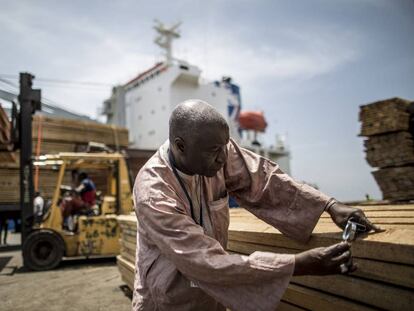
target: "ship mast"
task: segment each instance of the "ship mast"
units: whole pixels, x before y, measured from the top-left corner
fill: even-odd
[[[172,41],[175,39],[180,38],[180,34],[178,30],[176,29],[181,25],[181,21],[172,26],[168,28],[168,27],[164,26],[164,24],[158,20],[155,20],[156,26],[155,24],[154,28],[158,33],[158,35],[154,41],[160,47],[165,50],[165,54],[167,63],[170,65],[173,59],[172,54]]]

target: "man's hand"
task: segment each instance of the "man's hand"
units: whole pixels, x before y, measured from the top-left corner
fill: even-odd
[[[341,264],[348,265],[347,273],[355,271],[357,266],[353,264],[351,259],[350,244],[342,241],[341,243],[335,244],[328,247],[322,247],[309,250],[295,255],[295,262],[294,275],[322,275],[337,274],[341,273]]]
[[[348,219],[352,217],[354,221],[362,225],[366,228],[365,232],[368,232],[372,230],[378,232],[383,230],[370,222],[367,218],[362,210],[357,208],[351,207],[338,202],[336,202],[329,208],[328,212],[336,225],[342,229],[344,229],[347,223]]]

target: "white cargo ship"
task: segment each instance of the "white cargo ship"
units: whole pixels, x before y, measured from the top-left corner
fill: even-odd
[[[180,37],[178,30],[179,24],[168,28],[158,21],[155,27],[158,35],[154,42],[165,51],[165,60],[156,64],[123,85],[113,87],[111,98],[104,101],[101,113],[107,117],[107,123],[126,127],[129,129],[130,147],[138,150],[155,151],[168,137],[168,122],[171,112],[178,103],[191,98],[201,99],[213,105],[227,120],[230,128],[230,134],[240,145],[277,162],[286,173],[290,173],[290,154],[283,141],[279,138],[275,138],[275,145],[267,146],[260,142],[257,133],[252,130],[242,129],[239,117],[242,110],[240,87],[234,83],[230,77],[224,77],[216,81],[206,82],[201,76],[201,69],[185,61],[174,58],[172,54],[172,41]]]

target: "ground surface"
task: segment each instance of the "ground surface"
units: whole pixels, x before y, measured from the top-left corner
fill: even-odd
[[[131,310],[130,294],[123,285],[114,259],[64,261],[56,270],[42,272],[32,272],[25,270],[22,266],[21,252],[18,244],[20,237],[15,234],[9,234],[8,241],[9,245],[0,247],[0,310],[110,310]]]

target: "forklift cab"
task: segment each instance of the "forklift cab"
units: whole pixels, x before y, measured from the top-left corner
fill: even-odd
[[[51,202],[49,207],[27,237],[23,244],[23,257],[25,266],[33,270],[44,270],[51,269],[57,266],[63,257],[70,258],[76,257],[85,258],[101,256],[116,256],[119,252],[119,228],[116,219],[117,215],[131,213],[133,204],[132,205],[131,189],[127,166],[124,156],[119,153],[59,153],[61,154],[40,156],[34,163],[35,168],[42,174],[42,170],[49,170],[44,179],[49,184],[53,184],[54,189],[41,193],[45,196],[44,201]],[[78,213],[72,216],[74,221],[70,229],[66,224],[62,212],[63,201],[75,196],[72,172],[76,170],[86,172],[95,182],[98,195],[95,206],[91,207],[92,212],[84,213]],[[50,182],[52,174],[56,182]],[[38,187],[42,189],[42,177]]]

